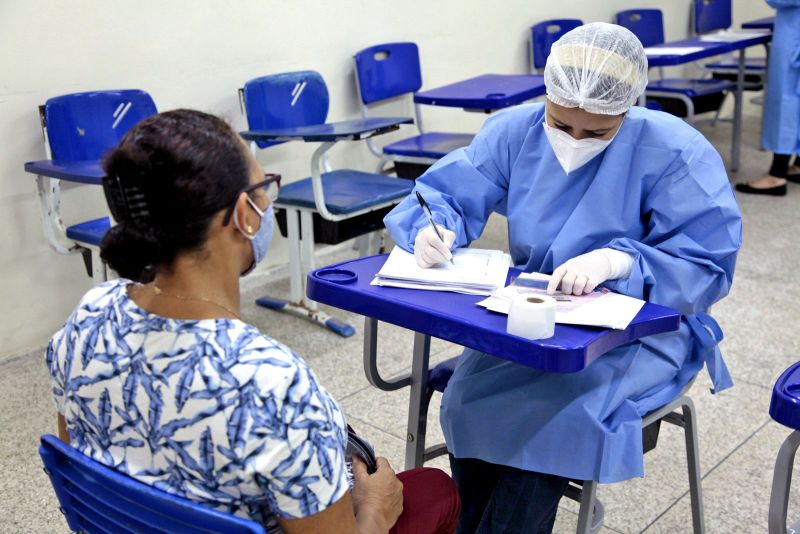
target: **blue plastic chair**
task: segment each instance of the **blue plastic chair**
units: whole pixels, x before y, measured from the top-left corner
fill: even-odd
[[[275,204],[280,232],[289,239],[290,276],[291,292],[289,301],[265,297],[257,300],[257,304],[271,309],[288,312],[313,321],[345,337],[352,335],[355,331],[352,326],[332,318],[318,309],[317,303],[307,297],[305,287],[307,273],[313,270],[315,234],[320,237],[319,242],[336,243],[359,236],[362,254],[376,253],[383,225],[382,217],[411,192],[413,182],[379,174],[347,169],[331,170],[324,160],[325,153],[339,140],[359,140],[397,129],[399,123],[410,123],[412,119],[376,118],[325,124],[330,101],[328,91],[322,76],[313,70],[265,76],[248,81],[241,93],[250,131],[241,134],[251,141],[251,148],[270,146],[276,140],[298,140],[323,143],[315,150],[311,163],[311,176],[282,186]],[[280,135],[268,135],[276,131]]]
[[[551,49],[552,45],[566,33],[584,24],[581,19],[552,19],[539,22],[530,28],[530,42],[531,52],[532,72],[541,72],[544,68]]]
[[[732,24],[732,5],[731,0],[693,0],[693,4],[692,9],[694,30],[697,35],[719,30],[723,30],[729,28]]]
[[[623,26],[635,34],[645,48],[657,45],[665,42],[663,23],[663,16],[661,10],[657,9],[632,9],[618,12],[616,18],[616,24]]]
[[[768,526],[768,534],[784,534],[788,532],[797,532],[800,527],[800,522],[795,523],[791,528],[787,529],[787,521],[788,503],[795,457],[797,450],[800,445],[800,361],[785,370],[774,385],[769,411],[771,419],[793,430],[781,445],[775,464],[769,509]]]
[[[422,80],[418,46],[412,42],[378,44],[363,50],[354,55],[357,87],[362,105],[362,115],[367,118],[370,105],[396,97],[413,95],[422,87]],[[386,162],[390,161],[394,163],[397,175],[406,178],[415,178],[436,161],[451,151],[468,145],[474,136],[469,134],[424,131],[420,105],[415,104],[416,126],[419,134],[384,146],[382,151],[375,146],[371,139],[366,140],[370,151],[380,159],[377,172],[382,172]]]
[[[693,28],[696,35],[729,29],[732,24],[732,0],[693,0],[692,10]],[[766,81],[767,57],[745,57],[745,82],[743,89],[753,91],[761,91]],[[738,73],[738,62],[730,57],[723,60],[713,62],[705,65],[715,78],[735,81]]]
[[[126,132],[139,121],[158,112],[150,95],[140,90],[111,90],[70,94],[51,98],[40,109],[40,120],[46,142],[45,149],[48,159],[25,163],[25,171],[37,175],[37,189],[47,238],[52,248],[61,253],[82,253],[88,273],[96,284],[106,280],[107,276],[99,254],[99,245],[110,226],[109,217],[104,217],[65,227],[60,216],[60,183],[64,181],[82,184],[101,185],[104,173],[101,167],[101,160],[105,153],[117,145]]]
[[[266,534],[262,525],[254,521],[223,513],[187,499],[172,495],[136,480],[103,465],[79,452],[52,435],[43,435],[39,452],[60,504],[60,511],[65,515],[70,531],[91,534],[163,533],[178,534]]]
[[[735,94],[735,83],[724,80],[671,78],[667,80],[663,78],[649,81],[646,90],[646,96],[660,101],[667,100],[678,100],[684,104],[686,121],[692,122],[695,118],[696,103],[703,101],[718,101],[715,112],[720,108],[725,96],[729,93]],[[663,16],[659,9],[634,9],[618,12],[615,18],[616,23],[628,29],[638,37],[645,47],[664,43]]]

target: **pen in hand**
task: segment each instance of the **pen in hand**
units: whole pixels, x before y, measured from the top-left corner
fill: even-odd
[[[423,211],[427,217],[436,234],[440,241],[444,244],[445,242],[443,237],[438,227],[435,223],[431,212],[426,202],[422,196],[418,191],[415,190],[416,196]],[[451,254],[450,263],[454,265],[453,259]]]

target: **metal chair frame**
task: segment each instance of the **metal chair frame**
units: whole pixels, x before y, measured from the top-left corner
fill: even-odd
[[[393,391],[410,386],[410,402],[408,416],[405,469],[420,467],[429,460],[447,454],[446,444],[442,443],[426,447],[428,407],[435,391],[428,386],[431,335],[415,332],[411,372],[387,380],[380,375],[377,362],[378,319],[366,317],[364,331],[364,349],[363,353],[365,373],[370,384],[383,391]],[[642,423],[642,428],[660,420],[682,427],[684,431],[687,455],[693,526],[694,534],[701,534],[705,532],[696,412],[692,399],[686,394],[693,384],[693,379],[682,390],[679,397],[644,417]],[[589,480],[571,484],[564,495],[580,503],[577,534],[596,534],[602,528],[604,517],[604,507],[597,497],[597,482]]]

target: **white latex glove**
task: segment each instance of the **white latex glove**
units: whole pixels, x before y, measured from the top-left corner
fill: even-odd
[[[630,254],[609,248],[605,248],[589,252],[571,259],[560,266],[554,271],[547,288],[548,294],[553,294],[560,285],[560,289],[563,294],[570,294],[579,295],[591,293],[599,285],[609,279],[628,278],[633,262],[633,258]]]
[[[429,225],[418,233],[415,239],[414,246],[414,254],[417,264],[423,268],[428,268],[438,263],[451,261],[452,255],[450,248],[456,239],[456,234],[440,225],[436,225],[442,235],[444,242],[439,239],[436,232],[433,227]]]

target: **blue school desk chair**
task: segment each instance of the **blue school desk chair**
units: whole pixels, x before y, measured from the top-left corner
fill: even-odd
[[[264,76],[248,81],[240,92],[250,131],[240,133],[249,143],[254,154],[258,148],[266,148],[279,142],[295,140],[321,143],[311,158],[311,176],[282,186],[274,206],[280,232],[289,242],[290,281],[291,291],[289,301],[266,297],[256,300],[257,305],[279,311],[284,311],[310,320],[346,337],[356,333],[352,326],[332,318],[318,309],[318,304],[307,297],[305,289],[307,273],[314,269],[314,243],[335,244],[358,236],[361,256],[377,253],[383,226],[383,217],[412,190],[413,182],[383,175],[348,169],[331,170],[325,161],[325,154],[338,141],[362,140],[398,129],[400,124],[411,123],[411,118],[374,118],[325,123],[329,107],[329,94],[322,76],[313,70]]]
[[[71,531],[89,534],[157,533],[206,534],[265,534],[265,529],[259,523],[218,511],[189,500],[169,494],[107,467],[84,455],[52,435],[43,435],[39,452],[58,499],[61,511],[64,515]]]
[[[774,384],[769,411],[771,417],[777,422],[792,429],[780,448],[775,464],[769,510],[768,524],[769,534],[784,534],[788,532],[797,532],[800,527],[800,522],[794,524],[791,528],[787,529],[787,518],[788,502],[795,456],[800,443],[800,362],[796,362],[785,371]]]
[[[107,272],[99,254],[99,244],[111,224],[108,216],[65,227],[60,214],[61,182],[101,186],[104,173],[101,167],[101,160],[105,153],[117,145],[128,129],[141,120],[158,112],[150,94],[140,90],[109,90],[69,94],[49,99],[39,110],[47,160],[25,163],[25,171],[37,175],[37,190],[44,229],[48,242],[53,249],[62,254],[81,253],[89,276],[95,285],[107,280]]]
[[[688,468],[693,530],[694,534],[702,534],[705,530],[700,467],[699,462],[699,447],[696,412],[692,399],[687,394],[693,383],[693,378],[676,399],[644,417],[642,423],[645,453],[655,448],[660,422],[664,421],[683,428],[685,439]],[[596,495],[598,482],[590,480],[584,481],[571,481],[565,494],[569,498],[580,503],[577,534],[596,534],[601,531],[604,519],[604,507]],[[435,392],[443,393],[455,369],[459,356],[441,362],[428,372],[428,390],[419,414],[420,420],[425,424],[430,400]],[[446,443],[425,447],[424,462],[447,453]],[[800,432],[795,432],[797,435],[795,449],[800,442]],[[797,420],[800,429],[800,411],[798,411]],[[793,457],[788,462],[791,469]],[[797,374],[800,383],[800,369]]]
[[[545,67],[546,62],[551,50],[552,44],[566,33],[584,24],[580,19],[553,19],[540,22],[530,28],[531,33],[530,40],[531,71],[534,73],[542,73]],[[662,108],[660,104],[652,100],[647,100],[646,105],[647,109],[661,110]]]
[[[530,28],[530,52],[532,69],[531,71],[535,73],[543,71],[552,46],[555,42],[568,32],[584,24],[581,19],[552,19],[539,22]]]
[[[693,0],[692,11],[693,30],[696,35],[700,35],[728,29],[732,26],[732,5],[731,0]],[[745,57],[745,81],[743,90],[758,91],[762,90],[766,82],[767,68],[767,57]],[[722,79],[730,81],[736,81],[738,72],[738,61],[732,57],[727,57],[722,60],[704,65],[715,79]],[[768,54],[769,47],[765,46]]]
[[[409,99],[422,87],[422,79],[418,46],[412,42],[378,44],[363,50],[354,55],[357,87],[362,106],[362,115],[367,119],[370,105],[386,101],[390,99],[403,96]],[[420,176],[434,162],[453,150],[466,146],[472,141],[474,135],[466,134],[424,131],[420,104],[415,104],[415,123],[419,134],[384,146],[380,151],[371,138],[366,141],[371,152],[381,160],[376,171],[382,172],[387,162],[393,162],[397,177],[414,178]]]
[[[675,78],[664,78],[662,69],[660,69],[660,79],[649,81],[646,90],[646,96],[660,103],[664,111],[683,118],[688,122],[694,122],[696,114],[712,111],[718,112],[728,93],[735,95],[736,83],[727,80]],[[617,24],[628,29],[638,37],[645,48],[664,43],[663,15],[660,9],[632,9],[617,13],[615,20]]]

